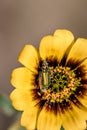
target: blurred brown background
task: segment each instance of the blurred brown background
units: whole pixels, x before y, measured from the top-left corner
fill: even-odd
[[[38,47],[40,41],[43,36],[47,34],[53,34],[53,33],[57,28],[62,29],[62,28],[71,30],[75,36],[75,38],[80,37],[82,37],[87,38],[87,0],[0,0],[0,93],[9,96],[13,88],[12,87],[10,83],[10,78],[11,72],[15,67],[19,66],[19,63],[17,62],[17,58],[20,51],[24,45],[25,44],[30,43]],[[0,130],[7,130],[8,125],[9,125],[11,120],[7,117],[1,112],[0,113]]]

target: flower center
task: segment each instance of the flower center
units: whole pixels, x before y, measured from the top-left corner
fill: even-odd
[[[50,64],[46,61],[43,61],[40,68],[38,79],[38,85],[40,90],[39,95],[41,95],[42,99],[42,100],[46,100],[47,102],[54,103],[58,103],[63,104],[68,102],[68,104],[71,100],[71,96],[76,92],[78,88],[81,84],[81,79],[80,77],[76,77],[76,75],[69,67],[65,67],[57,65],[56,66],[48,65]]]

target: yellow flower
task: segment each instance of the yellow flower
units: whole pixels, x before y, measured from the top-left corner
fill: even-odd
[[[60,129],[62,125],[65,130],[83,130],[86,128],[87,110],[87,39],[79,38],[74,42],[74,37],[72,33],[70,31],[66,30],[56,30],[54,34],[55,35],[50,35],[46,36],[41,40],[40,44],[39,51],[35,49],[32,45],[25,45],[18,58],[18,60],[23,66],[12,71],[11,83],[15,88],[15,90],[11,93],[10,97],[12,101],[13,106],[18,110],[23,111],[21,119],[21,124],[26,127],[27,130],[60,130]]]

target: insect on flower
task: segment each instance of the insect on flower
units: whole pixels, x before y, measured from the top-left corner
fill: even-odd
[[[68,30],[61,29],[63,30],[56,30],[53,35],[48,35],[42,38],[41,43],[40,41],[39,51],[34,47],[31,45],[25,45],[20,54],[18,58],[18,61],[25,66],[13,70],[11,77],[11,84],[16,88],[14,89],[10,96],[13,105],[17,110],[22,111],[21,124],[28,130],[59,130],[63,128],[65,129],[63,130],[83,130],[87,129],[85,124],[87,119],[87,39],[82,38],[78,38],[75,42],[74,37],[72,33]]]

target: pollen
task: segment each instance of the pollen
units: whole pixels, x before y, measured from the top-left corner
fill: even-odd
[[[76,92],[78,88],[81,84],[81,78],[76,75],[74,71],[72,71],[69,67],[65,67],[57,65],[56,66],[50,65],[49,64],[47,61],[43,61],[42,64],[42,65],[39,72],[38,81],[38,85],[40,90],[39,95],[41,95],[42,99],[42,100],[46,100],[47,102],[54,103],[58,103],[63,104],[67,102],[69,103],[71,99],[71,96]]]

